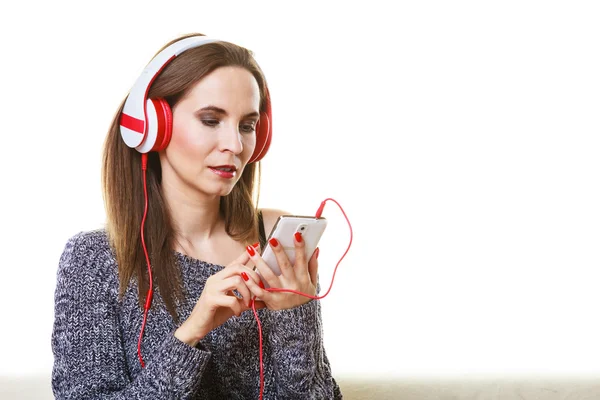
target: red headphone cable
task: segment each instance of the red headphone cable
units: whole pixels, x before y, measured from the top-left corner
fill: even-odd
[[[320,218],[327,201],[332,201],[338,205],[348,224],[350,232],[350,241],[344,253],[338,261],[334,269],[334,270],[329,288],[325,294],[321,296],[315,296],[300,292],[295,290],[279,288],[268,288],[263,290],[271,292],[288,292],[298,294],[312,299],[319,300],[327,296],[331,290],[338,267],[341,262],[348,252],[352,243],[353,237],[353,232],[351,224],[346,214],[340,204],[335,200],[331,198],[327,198],[320,205],[315,215],[316,218]],[[256,308],[255,302],[256,296],[252,299],[252,308],[258,328],[259,336],[259,349],[260,385],[259,400],[263,399],[264,383],[263,361],[262,342],[262,328]]]
[[[148,312],[151,306],[153,291],[153,281],[150,261],[144,237],[144,228],[148,207],[148,199],[146,179],[147,163],[147,153],[142,153],[141,158],[143,179],[144,195],[145,201],[144,212],[140,228],[141,240],[147,264],[149,279],[149,287],[146,300],[142,325],[138,341],[138,355],[142,368],[145,368],[145,364],[142,357],[141,350],[141,346],[143,334],[146,323]]]

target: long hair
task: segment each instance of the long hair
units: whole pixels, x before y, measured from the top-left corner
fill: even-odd
[[[102,188],[107,217],[106,229],[111,246],[115,252],[118,266],[120,298],[124,294],[132,279],[137,280],[139,305],[143,308],[149,285],[146,261],[141,242],[140,226],[144,209],[143,178],[141,164],[141,154],[126,145],[120,135],[119,120],[125,98],[113,118],[104,145],[102,161]],[[254,76],[259,86],[261,98],[260,109],[264,112],[266,100],[266,80],[251,51],[227,42],[213,42],[185,51],[168,64],[153,82],[148,94],[149,98],[163,97],[172,108],[184,97],[194,84],[219,67],[238,66],[246,69]],[[144,237],[152,267],[153,284],[160,293],[171,315],[177,321],[176,305],[183,299],[183,287],[174,246],[174,230],[168,208],[161,192],[161,169],[158,153],[152,151],[148,156],[147,174],[148,212],[145,223]],[[258,201],[258,190],[260,183],[260,167],[258,162],[246,166],[239,180],[229,195],[221,197],[220,214],[224,220],[227,234],[236,240],[244,242],[254,242],[258,236],[256,205]],[[180,39],[203,34],[188,34],[180,37],[166,44],[163,49]]]

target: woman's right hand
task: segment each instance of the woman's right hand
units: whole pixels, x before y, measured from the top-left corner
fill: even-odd
[[[260,280],[258,274],[246,265],[251,258],[245,250],[239,257],[222,270],[208,278],[201,295],[190,315],[175,332],[175,337],[185,343],[194,346],[211,331],[224,323],[234,315],[239,316],[245,311],[251,308],[252,294],[245,283],[246,278],[251,279],[258,284]],[[265,307],[264,302],[256,301],[256,309]],[[232,291],[236,290],[243,298],[237,298]]]

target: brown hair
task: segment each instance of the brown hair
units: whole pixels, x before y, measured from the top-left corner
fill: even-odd
[[[124,99],[111,123],[104,145],[102,164],[102,179],[103,195],[107,217],[106,230],[117,260],[120,286],[120,296],[123,296],[131,280],[137,280],[139,305],[143,307],[149,284],[146,261],[141,242],[140,226],[144,209],[143,180],[141,165],[141,154],[126,146],[120,135],[119,119],[124,103]],[[185,51],[168,64],[155,80],[149,90],[148,98],[164,98],[172,108],[184,97],[193,85],[215,69],[226,66],[240,66],[254,75],[260,89],[261,99],[261,111],[265,110],[266,81],[250,50],[227,42],[214,42]],[[176,303],[182,301],[183,289],[174,246],[174,231],[167,206],[161,192],[161,169],[158,153],[152,151],[148,156],[148,166],[147,171],[148,211],[145,223],[144,237],[152,267],[153,284],[160,293],[171,315],[177,321]],[[258,189],[260,181],[260,163],[253,163],[246,166],[238,182],[230,194],[221,198],[220,212],[225,222],[226,232],[237,241],[254,242],[258,236],[256,205],[258,201]],[[187,37],[205,35],[199,34],[188,34],[180,37],[166,44],[163,49],[175,42]]]

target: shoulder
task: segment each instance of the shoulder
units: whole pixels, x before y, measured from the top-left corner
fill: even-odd
[[[276,222],[278,218],[282,215],[288,215],[291,213],[280,209],[276,209],[266,208],[261,210],[263,217],[263,222],[266,234],[268,236]]]
[[[103,253],[110,253],[111,251],[106,231],[103,229],[79,232],[68,239],[63,252],[63,256],[75,256],[82,259],[91,258]]]
[[[106,278],[106,275],[111,273],[115,264],[113,252],[110,246],[106,231],[102,229],[80,232],[72,236],[67,240],[59,261],[58,276],[58,280],[75,278],[93,280],[102,277]]]

